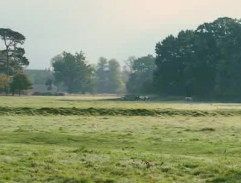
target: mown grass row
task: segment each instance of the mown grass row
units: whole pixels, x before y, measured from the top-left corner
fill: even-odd
[[[219,110],[213,111],[193,110],[186,110],[166,109],[162,109],[158,110],[152,109],[124,109],[114,108],[110,109],[104,108],[87,108],[85,109],[72,107],[74,108],[37,108],[17,107],[0,107],[0,115],[66,115],[64,116],[70,115],[74,115],[97,116],[185,116],[198,117],[205,116],[209,117],[214,116],[234,116],[241,115],[241,110]]]

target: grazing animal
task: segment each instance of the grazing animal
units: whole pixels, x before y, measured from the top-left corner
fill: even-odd
[[[139,96],[135,96],[135,100],[141,100],[141,97]]]
[[[193,101],[193,98],[191,97],[185,97],[185,101],[189,101],[189,102]]]
[[[139,95],[138,100],[144,101],[149,100],[149,97],[147,96],[140,96]]]
[[[120,99],[124,100],[137,101],[146,101],[150,99],[149,96],[145,96],[133,95],[127,95],[125,96],[124,96]]]

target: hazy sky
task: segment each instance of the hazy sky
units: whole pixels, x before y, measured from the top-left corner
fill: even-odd
[[[51,58],[65,50],[70,52],[83,51],[90,62],[95,64],[100,56],[111,58],[115,58],[122,62],[130,56],[140,57],[149,54],[154,54],[155,44],[170,34],[175,34],[183,29],[193,29],[203,22],[208,22],[220,17],[228,16],[234,18],[241,18],[241,0],[0,0],[0,27],[5,28],[10,28],[25,35],[27,39],[24,47],[31,64],[28,68],[41,69],[49,67]]]

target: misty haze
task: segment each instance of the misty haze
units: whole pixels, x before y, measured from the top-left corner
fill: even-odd
[[[22,0],[0,0],[0,159],[0,182],[101,183],[132,183],[136,182],[151,183],[184,183],[202,182],[215,183],[241,183],[241,140],[241,20],[240,1],[217,0],[207,1],[186,0],[180,1],[146,0]]]

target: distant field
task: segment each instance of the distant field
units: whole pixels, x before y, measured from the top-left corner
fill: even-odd
[[[186,183],[201,182],[219,183],[224,182],[232,183],[241,182],[241,115],[221,116],[200,116],[183,113],[179,115],[168,115],[126,116],[122,114],[114,115],[104,114],[74,115],[70,114],[60,115],[44,114],[46,115],[13,113],[11,109],[22,109],[26,107],[36,109],[42,108],[57,109],[62,107],[66,109],[86,109],[90,108],[111,110],[116,109],[130,110],[137,109],[146,109],[150,111],[174,110],[183,110],[195,112],[202,111],[241,111],[241,105],[237,104],[204,103],[144,102],[134,102],[116,101],[112,98],[94,97],[0,97],[0,110],[9,109],[0,114],[0,182],[63,182],[74,183],[81,182],[118,183],[127,182],[131,183],[140,182],[147,183],[164,182],[182,182]]]
[[[88,108],[92,107],[99,108],[112,108],[135,109],[176,109],[199,110],[218,110],[227,109],[236,110],[241,109],[241,104],[231,103],[209,103],[175,102],[169,102],[147,101],[148,102],[140,101],[122,101],[115,97],[94,97],[96,96],[84,97],[79,96],[73,97],[33,97],[35,96],[27,97],[23,96],[19,97],[0,97],[0,107],[32,107],[36,108],[43,107],[67,107]]]

